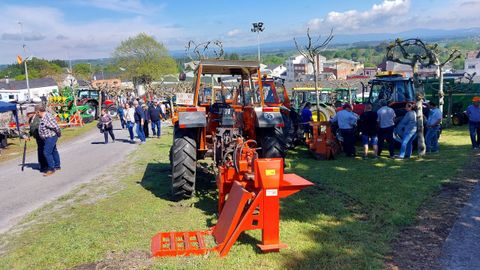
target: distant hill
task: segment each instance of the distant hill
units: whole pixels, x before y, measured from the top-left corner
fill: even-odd
[[[469,38],[474,37],[480,37],[480,27],[476,28],[470,28],[449,30],[437,29],[417,29],[396,33],[382,33],[350,35],[343,34],[335,35],[330,47],[346,46],[371,45],[375,45],[385,41],[392,41],[397,38],[405,39],[410,38],[420,38],[426,41],[432,42],[440,40]],[[281,52],[290,51],[295,49],[293,40],[293,36],[292,39],[278,42],[266,42],[261,44],[262,52],[267,53]],[[257,48],[255,44],[251,46],[226,47],[224,51],[231,52],[233,51],[239,54],[249,54],[256,53]],[[170,51],[174,57],[181,57],[184,55],[184,51]],[[306,41],[306,37],[297,37],[297,39],[300,43]]]

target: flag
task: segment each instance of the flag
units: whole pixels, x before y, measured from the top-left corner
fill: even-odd
[[[19,65],[23,62],[23,60],[21,56],[19,55],[17,55],[17,61]]]

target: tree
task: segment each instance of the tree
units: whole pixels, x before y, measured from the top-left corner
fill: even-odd
[[[144,33],[141,33],[134,37],[131,37],[121,42],[119,46],[115,50],[113,54],[114,62],[119,69],[123,71],[124,78],[132,79],[135,77],[142,77],[146,76],[156,80],[160,79],[162,75],[176,73],[177,71],[177,66],[175,61],[169,54],[165,46],[157,41],[152,37]]]
[[[87,80],[91,79],[93,71],[91,68],[90,64],[84,63],[80,63],[73,66],[73,75],[78,79]]]
[[[429,46],[419,39],[409,39],[402,41],[401,39],[397,39],[387,47],[387,52],[386,56],[387,60],[398,63],[407,65],[411,67],[414,75],[414,82],[416,90],[417,123],[418,152],[419,156],[424,156],[426,153],[426,148],[424,135],[423,114],[423,102],[425,94],[423,88],[419,87],[417,68],[419,64],[426,67],[434,65],[436,60],[434,53],[435,46]]]
[[[443,116],[444,106],[444,99],[445,95],[444,90],[444,77],[443,70],[444,66],[450,63],[460,57],[461,55],[460,51],[456,49],[451,50],[448,54],[448,57],[442,61],[440,58],[440,54],[443,52],[437,47],[439,46],[435,45],[435,50],[434,48],[433,53],[435,57],[435,64],[437,67],[437,71],[439,78],[439,88],[438,92],[439,100],[439,108]],[[449,115],[448,114],[447,123],[449,126],[450,124],[451,116]]]
[[[298,44],[296,39],[294,37],[294,42],[297,49],[300,54],[305,57],[309,63],[313,65],[314,78],[314,82],[316,94],[316,99],[317,115],[320,115],[320,93],[318,87],[318,72],[316,63],[321,51],[322,51],[326,48],[333,38],[333,28],[327,38],[322,42],[320,42],[321,36],[316,39],[316,41],[312,41],[312,38],[310,34],[310,30],[311,29],[307,28],[307,36],[308,40],[307,45],[301,46]]]

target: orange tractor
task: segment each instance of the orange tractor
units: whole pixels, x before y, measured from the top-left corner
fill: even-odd
[[[281,112],[281,103],[267,102],[271,96],[278,96],[275,88],[263,87],[258,61],[207,60],[200,60],[195,71],[194,91],[190,94],[176,94],[176,105],[173,116],[174,132],[173,144],[170,151],[170,156],[172,171],[172,197],[177,200],[193,196],[195,188],[196,169],[197,161],[209,157],[213,158],[215,166],[219,166],[232,159],[236,145],[235,138],[242,138],[248,140],[255,140],[259,147],[257,150],[260,157],[269,158],[283,158],[287,149],[283,132],[284,123]]]

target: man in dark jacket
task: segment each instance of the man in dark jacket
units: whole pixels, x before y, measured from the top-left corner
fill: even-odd
[[[43,152],[44,152],[44,148],[45,144],[44,140],[41,139],[39,132],[39,130],[41,119],[38,114],[41,106],[40,105],[36,105],[35,107],[35,111],[34,115],[30,118],[30,136],[34,138],[37,144],[37,154],[40,172],[45,173],[47,172],[48,166],[47,161]]]
[[[149,113],[151,124],[152,132],[153,136],[157,136],[158,139],[161,135],[161,121],[163,114],[163,113],[159,104],[157,100],[155,100],[153,105],[149,109]]]
[[[141,106],[140,106],[138,101],[134,101],[133,104],[135,108],[135,112],[134,116],[136,129],[137,135],[142,143],[145,143],[146,141],[145,135],[143,130],[143,126],[145,122],[145,115],[144,111]]]
[[[149,106],[146,104],[142,104],[142,108],[144,112],[145,119],[143,127],[143,130],[146,138],[150,137],[149,136],[149,128],[148,130],[150,119],[149,110]]]
[[[372,145],[374,152],[374,157],[377,158],[378,147],[377,126],[377,122],[378,116],[376,112],[372,111],[372,104],[368,103],[365,106],[365,111],[360,117],[360,129],[362,141],[364,148],[364,154],[363,159],[367,159],[368,155],[369,148],[369,144]]]

